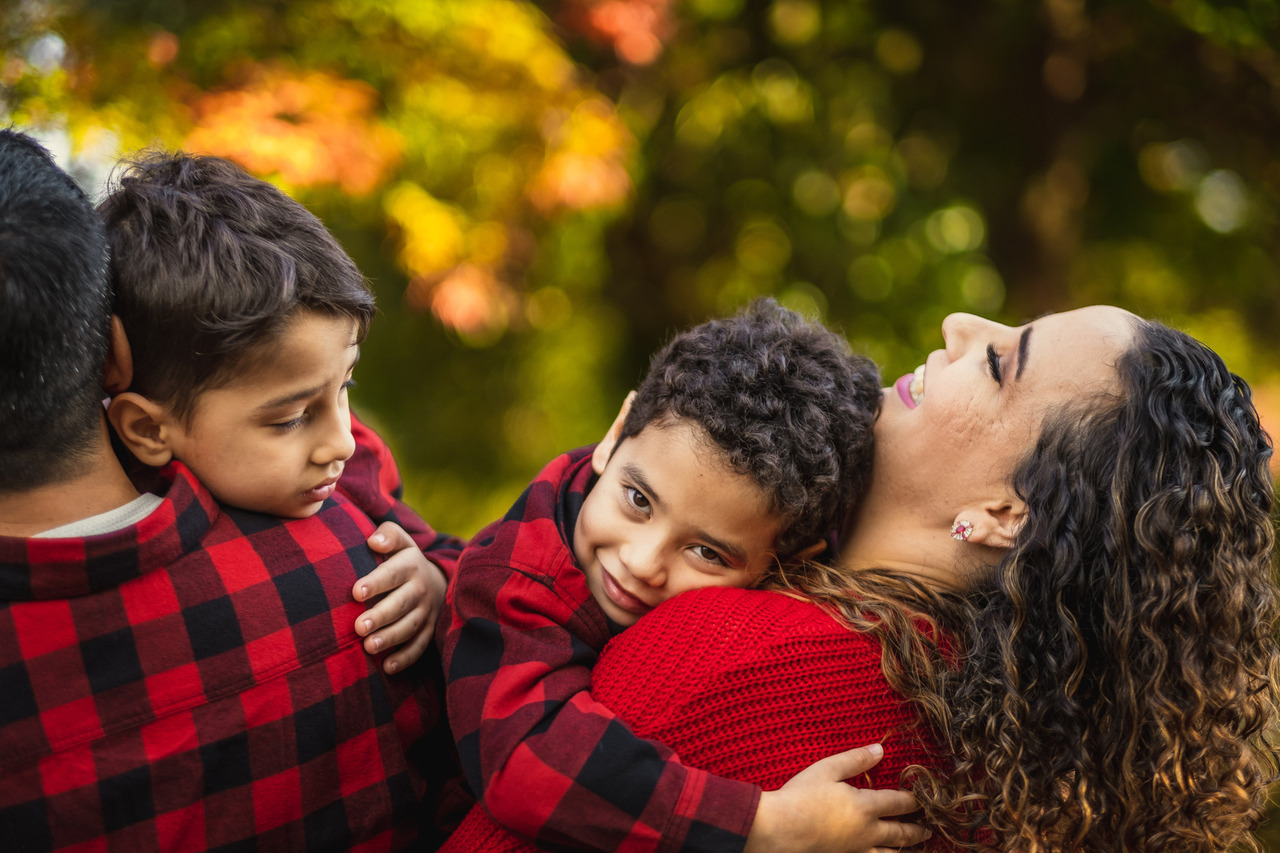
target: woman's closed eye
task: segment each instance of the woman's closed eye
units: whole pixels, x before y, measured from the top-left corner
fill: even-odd
[[[1002,384],[1002,376],[1000,358],[995,349],[994,344],[988,344],[986,351],[989,369],[992,377],[998,384]]]

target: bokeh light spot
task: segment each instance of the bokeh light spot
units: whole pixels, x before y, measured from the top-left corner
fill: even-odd
[[[915,36],[904,30],[894,28],[884,30],[877,38],[875,48],[876,57],[884,68],[895,74],[904,75],[912,73],[919,68],[923,60],[923,49]]]
[[[775,40],[782,44],[793,45],[803,45],[813,40],[821,30],[822,24],[821,8],[811,0],[775,0],[769,11],[769,23]]]
[[[1197,188],[1195,195],[1195,208],[1203,222],[1214,231],[1225,234],[1238,230],[1246,222],[1248,209],[1246,191],[1243,183],[1236,173],[1228,170],[1216,170],[1207,175]]]
[[[799,175],[793,183],[792,195],[797,207],[810,216],[819,217],[829,214],[839,206],[841,197],[838,183],[828,174],[819,170],[807,170]]]

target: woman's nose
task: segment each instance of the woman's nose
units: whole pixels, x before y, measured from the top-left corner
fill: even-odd
[[[989,337],[991,332],[1004,327],[992,321],[966,313],[952,313],[943,320],[942,327],[945,349],[950,359],[954,361],[970,350],[976,340],[984,346],[987,342],[983,334]]]

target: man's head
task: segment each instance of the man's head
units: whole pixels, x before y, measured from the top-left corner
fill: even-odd
[[[99,208],[110,238],[117,309],[132,348],[133,383],[112,402],[111,419],[123,439],[143,462],[157,466],[176,456],[224,503],[296,518],[316,511],[353,449],[345,398],[359,345],[373,314],[373,297],[355,265],[316,217],[276,188],[220,158],[151,153],[128,164]]]
[[[108,274],[108,250],[103,228],[86,196],[56,164],[46,150],[24,134],[0,129],[0,366],[0,492],[22,492],[74,476],[101,433],[103,373],[110,338],[111,297]]]
[[[654,356],[648,374],[595,451],[592,463],[600,477],[583,504],[575,530],[574,548],[594,595],[614,622],[631,625],[641,613],[678,592],[702,586],[748,586],[773,566],[813,556],[861,494],[869,478],[873,426],[880,399],[879,374],[871,360],[854,356],[842,337],[764,299],[737,317],[705,323],[681,334]]]

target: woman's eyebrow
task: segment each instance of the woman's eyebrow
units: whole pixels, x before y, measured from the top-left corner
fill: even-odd
[[[1028,325],[1024,330],[1020,338],[1018,350],[1018,364],[1015,373],[1015,381],[1020,378],[1026,365],[1029,346],[1029,340],[1033,327],[1032,325]]]

